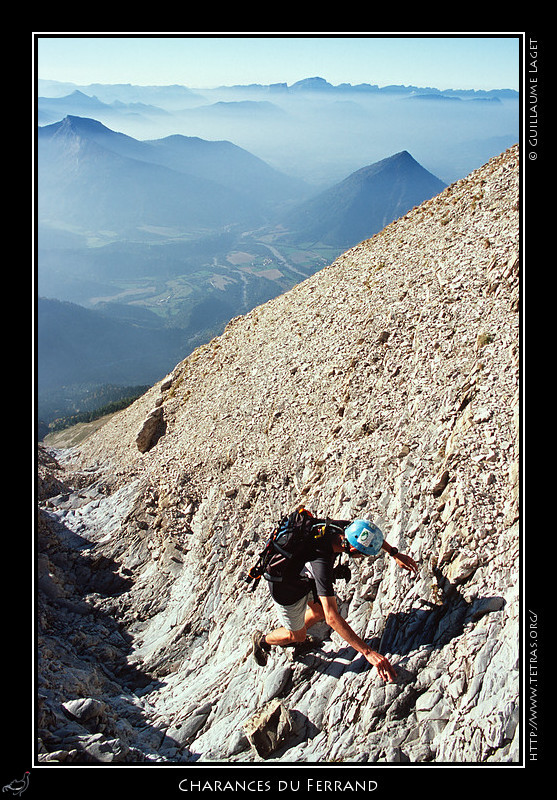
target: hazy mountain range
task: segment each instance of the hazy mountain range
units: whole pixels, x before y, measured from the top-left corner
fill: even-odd
[[[472,169],[513,141],[518,106],[512,93],[454,93],[403,87],[335,87],[318,78],[292,85],[226,87],[203,93],[185,87],[71,86],[40,82],[39,90],[60,96],[38,97],[38,123],[37,142],[37,198],[38,374],[39,413],[44,392],[64,387],[54,405],[58,413],[78,382],[152,383],[195,346],[219,333],[228,320],[285,291],[330,262],[345,249],[369,237],[414,206],[440,192],[447,182],[431,172],[408,146],[396,148],[397,142],[413,143],[423,153],[424,134],[416,123],[427,118],[430,139],[426,151],[451,162],[451,150],[466,160],[466,152],[474,151]],[[378,111],[390,131],[388,151],[378,126]],[[438,132],[434,122],[443,119],[445,148],[436,147]],[[152,134],[165,131],[164,136],[133,136],[131,130]],[[481,131],[475,120],[480,107],[484,109]],[[382,149],[382,158],[362,160]],[[244,144],[254,142],[253,152]]]
[[[293,84],[226,86],[204,89],[183,86],[81,85],[40,80],[38,84],[37,123],[43,125],[59,121],[68,115],[93,117],[109,127],[139,139],[158,139],[177,133],[213,140],[228,140],[259,157],[280,171],[305,180],[316,188],[326,188],[360,168],[407,149],[418,162],[446,183],[459,179],[519,139],[518,92],[506,89],[482,91],[395,85],[381,87],[371,84],[333,86],[322,78],[312,77]]]
[[[285,200],[299,197],[303,182],[284,176],[254,156],[229,142],[214,142],[178,135],[151,142],[141,141],[109,129],[94,119],[69,116],[60,122],[40,128],[38,134],[38,222],[69,224],[87,231],[105,229],[129,236],[145,225],[169,227],[178,225],[184,231],[196,231],[200,228],[221,228],[229,224],[258,225],[265,221],[265,207],[271,201],[276,205]]]

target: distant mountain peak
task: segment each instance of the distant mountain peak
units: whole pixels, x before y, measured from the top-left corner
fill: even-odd
[[[114,131],[95,119],[89,117],[85,117],[73,115],[68,115],[59,121],[39,128],[39,134],[45,139],[56,137],[80,137],[101,143],[111,140],[127,140],[131,142],[135,141],[125,134]]]
[[[290,89],[299,90],[332,90],[334,87],[324,79],[316,76],[316,77],[307,78],[296,82],[290,86]]]
[[[415,160],[411,154],[406,150],[403,150],[393,155],[391,158],[395,159],[416,161]]]
[[[419,164],[406,149],[386,158],[357,170],[335,185],[309,200],[289,213],[285,226],[296,233],[287,235],[297,241],[318,241],[332,246],[349,247],[370,237],[415,206],[441,192],[447,185]]]
[[[91,118],[72,115],[67,115],[64,119],[50,127],[57,127],[60,129],[70,130],[78,133],[81,132],[102,132],[110,133],[110,130],[100,122]]]

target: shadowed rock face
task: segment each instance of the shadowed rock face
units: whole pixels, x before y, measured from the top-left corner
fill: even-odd
[[[518,252],[518,147],[514,147],[337,259],[333,264],[288,292],[229,324],[224,333],[177,365],[169,380],[157,385],[76,448],[41,457],[39,627],[40,758],[44,761],[177,762],[510,762],[518,760],[518,463],[519,449]],[[322,641],[316,650],[297,656],[287,649],[273,651],[263,668],[250,656],[251,631],[276,625],[266,585],[251,593],[243,580],[277,518],[301,502],[321,517],[369,517],[382,528],[389,542],[419,561],[419,574],[411,578],[385,556],[352,564],[352,579],[337,581],[338,606],[355,631],[396,665],[397,682],[384,685],[374,669],[323,624],[313,630]],[[258,752],[244,726],[275,699],[288,717],[271,751]],[[137,448],[136,435],[154,406],[163,409],[165,430],[146,452]],[[95,708],[95,715],[68,718],[67,709]]]

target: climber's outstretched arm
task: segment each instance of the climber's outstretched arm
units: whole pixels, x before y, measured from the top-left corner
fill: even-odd
[[[394,669],[390,663],[385,657],[373,650],[354,632],[350,626],[339,613],[335,596],[319,597],[324,613],[325,622],[334,630],[352,647],[358,652],[362,654],[371,664],[377,668],[379,674],[383,680],[391,682],[395,680],[396,674]]]
[[[382,549],[394,558],[397,564],[404,569],[408,570],[409,572],[416,573],[418,572],[418,564],[409,556],[398,552],[398,550],[392,546],[385,540],[382,544]]]

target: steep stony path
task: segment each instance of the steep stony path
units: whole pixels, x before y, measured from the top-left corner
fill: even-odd
[[[223,334],[178,364],[171,375],[77,447],[56,454],[61,469],[44,469],[62,482],[45,491],[44,619],[45,650],[42,669],[43,759],[57,751],[66,763],[92,756],[88,736],[102,736],[107,760],[254,762],[263,759],[247,741],[242,723],[271,699],[280,697],[293,725],[283,744],[269,759],[282,762],[511,762],[519,759],[519,628],[519,154],[516,146],[337,259],[333,264],[288,292],[230,323]],[[351,581],[336,583],[341,607],[353,629],[388,656],[399,672],[396,683],[385,686],[371,667],[324,625],[320,649],[296,660],[286,651],[274,653],[266,667],[257,667],[249,652],[251,630],[276,625],[265,585],[250,593],[242,580],[277,518],[301,501],[318,514],[342,518],[369,516],[383,529],[389,542],[419,561],[420,573],[411,578],[384,556],[353,566]],[[86,698],[103,701],[86,732],[61,735],[60,703]],[[162,409],[165,431],[152,448],[141,454],[135,441],[139,428],[155,406]],[[66,668],[55,667],[72,613],[93,643],[87,665],[77,639],[65,652]],[[59,571],[83,569],[82,583],[73,583]],[[72,663],[72,681],[60,680]]]

